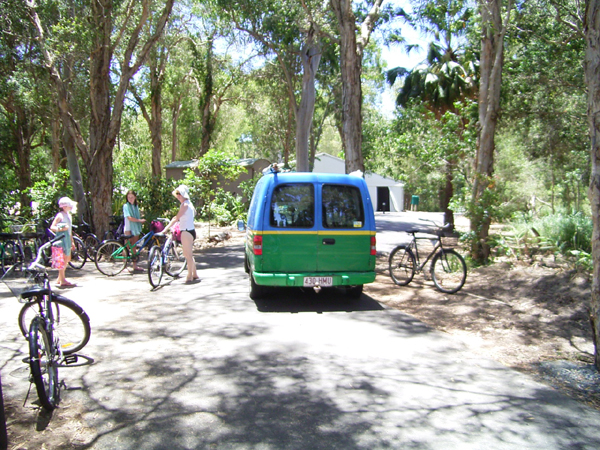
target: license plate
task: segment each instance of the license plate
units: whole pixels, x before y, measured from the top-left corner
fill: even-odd
[[[303,287],[308,287],[315,287],[314,286],[329,287],[333,285],[333,281],[332,277],[304,277]]]

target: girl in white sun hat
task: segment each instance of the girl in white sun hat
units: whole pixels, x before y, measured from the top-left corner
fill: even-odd
[[[67,265],[71,259],[71,250],[74,246],[72,231],[72,225],[71,214],[76,207],[77,203],[72,200],[68,197],[62,197],[58,202],[60,210],[54,219],[49,229],[54,232],[57,236],[61,236],[63,239],[53,244],[53,267],[58,269],[58,278],[56,283],[57,287],[65,288],[77,286],[67,280],[65,274]]]
[[[181,233],[182,250],[187,263],[187,273],[186,284],[191,284],[201,282],[197,274],[195,262],[193,256],[193,243],[196,238],[194,219],[196,211],[190,200],[188,187],[184,185],[180,185],[173,191],[173,195],[180,201],[180,208],[176,216],[174,217],[163,231],[166,233],[175,223],[179,222]]]

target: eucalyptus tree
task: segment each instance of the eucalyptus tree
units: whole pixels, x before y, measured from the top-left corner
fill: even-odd
[[[119,132],[124,106],[124,99],[131,80],[148,56],[151,49],[161,35],[171,13],[174,1],[158,2],[143,0],[124,3],[107,0],[97,0],[79,5],[83,11],[82,15],[61,21],[61,17],[49,22],[42,23],[35,0],[27,0],[30,17],[35,27],[44,61],[58,95],[58,104],[62,123],[74,141],[87,170],[92,194],[93,222],[97,232],[106,231],[112,213],[113,173],[113,152]],[[59,70],[60,65],[65,63],[57,46],[60,42],[58,34],[61,30],[72,29],[74,24],[87,37],[86,48],[89,58],[89,134],[85,134],[77,117],[68,86]],[[154,14],[159,4],[164,6],[160,13]],[[52,4],[58,8],[62,6],[58,1]],[[147,38],[143,38],[145,30],[149,30]]]
[[[471,257],[480,264],[488,261],[490,253],[488,238],[492,218],[490,214],[490,209],[494,200],[490,187],[495,186],[492,179],[493,173],[496,128],[500,112],[500,98],[504,57],[504,40],[510,20],[510,16],[513,4],[513,0],[507,0],[504,9],[502,0],[478,0],[481,23],[481,39],[480,72],[478,103],[478,127],[477,150],[474,163],[474,175],[470,209],[470,229],[473,236],[471,252]],[[506,16],[502,19],[503,9]]]
[[[9,174],[14,173],[17,186],[5,187],[5,192],[17,191],[21,207],[20,214],[29,215],[31,201],[27,191],[32,185],[32,172],[31,161],[32,151],[37,147],[44,145],[44,135],[50,127],[51,108],[48,99],[52,95],[43,83],[48,80],[44,75],[43,67],[38,64],[39,54],[36,43],[26,20],[26,7],[21,1],[8,0],[0,4],[0,133],[3,148],[1,162],[3,166],[4,178],[9,179]]]
[[[411,21],[417,24],[422,33],[435,39],[429,43],[426,60],[410,70],[402,67],[393,68],[387,72],[387,80],[392,86],[399,77],[402,81],[395,103],[401,107],[408,107],[418,101],[433,114],[435,121],[454,119],[459,115],[458,103],[475,99],[477,83],[477,63],[468,48],[464,38],[466,26],[472,15],[472,11],[467,2],[461,0],[419,1]],[[463,154],[464,146],[440,146],[439,151],[440,158],[445,162],[443,187],[441,191],[439,207],[444,211],[446,223],[454,224],[454,216],[450,206],[454,190],[453,181],[459,160],[464,160],[467,155]],[[460,140],[470,117],[461,116],[462,125],[452,129]]]
[[[583,65],[585,46],[583,27],[583,4],[576,0],[559,1],[547,0],[529,0],[515,8],[513,24],[507,35],[506,60],[503,71],[503,112],[499,130],[500,136],[509,135],[511,139],[518,137],[526,151],[526,155],[531,161],[547,164],[548,170],[537,174],[546,191],[534,193],[542,200],[550,204],[553,212],[562,208],[571,211],[583,211],[586,203],[578,193],[586,190],[590,173],[587,123],[584,119],[586,112],[586,98]],[[533,192],[521,204],[524,209]]]
[[[296,126],[295,139],[297,170],[308,171],[308,146],[315,101],[315,80],[321,58],[323,41],[323,31],[327,25],[323,18],[322,2],[314,0],[305,0],[301,2],[290,0],[215,0],[215,4],[224,16],[234,24],[236,29],[248,34],[258,45],[260,54],[280,68],[287,90],[288,107],[294,118]],[[286,165],[289,159],[290,148],[286,146],[284,150],[284,158]]]
[[[348,173],[359,170],[364,172],[364,163],[362,155],[362,87],[361,83],[362,61],[364,50],[369,41],[371,33],[375,27],[380,16],[383,0],[367,0],[357,4],[358,10],[353,10],[355,3],[350,0],[330,0],[330,4],[335,14],[339,36],[342,89],[341,107],[342,115],[342,138],[345,155],[346,172]]]
[[[140,77],[140,85],[143,80],[147,87],[147,95],[144,94],[145,86],[138,86],[138,83],[131,80],[129,90],[133,96],[142,114],[148,125],[152,146],[152,162],[151,166],[152,170],[152,177],[159,178],[162,173],[161,165],[162,149],[163,101],[162,94],[169,50],[164,40],[160,39],[150,51],[146,70],[141,72],[146,77]]]
[[[588,89],[587,104],[587,111],[588,123],[591,141],[590,151],[592,171],[589,190],[589,197],[592,208],[593,230],[592,242],[593,276],[591,291],[590,315],[595,347],[595,366],[600,371],[600,79],[598,75],[600,71],[600,0],[587,0],[586,4],[584,25],[586,45],[585,62],[585,78]]]

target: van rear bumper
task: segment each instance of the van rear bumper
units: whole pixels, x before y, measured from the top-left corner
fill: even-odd
[[[267,273],[251,272],[256,284],[267,286],[277,286],[302,287],[304,283],[304,277],[319,277],[332,276],[333,286],[351,286],[367,284],[375,281],[376,272],[349,272],[341,274],[339,273],[309,273],[293,274],[271,273]]]

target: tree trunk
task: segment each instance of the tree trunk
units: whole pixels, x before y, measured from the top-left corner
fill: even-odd
[[[57,114],[52,118],[51,123],[51,149],[52,169],[52,173],[57,173],[60,167],[61,161],[60,143],[61,141],[60,134],[61,136],[60,116]]]
[[[166,55],[167,50],[157,42],[149,58],[150,76],[150,89],[151,119],[149,123],[152,145],[152,176],[156,178],[160,178],[162,173],[161,161],[162,153],[162,86],[163,82],[167,56]]]
[[[346,174],[357,170],[364,171],[364,163],[362,157],[362,90],[361,83],[362,55],[358,54],[356,31],[357,24],[353,13],[351,0],[332,0],[331,3],[337,18],[340,35],[340,53],[342,88],[342,135],[345,151],[345,164]]]
[[[33,136],[35,128],[33,124],[33,117],[28,120],[26,113],[20,105],[15,105],[14,114],[15,123],[12,129],[13,134],[16,145],[16,154],[17,158],[16,171],[19,185],[20,199],[20,215],[27,218],[31,212],[31,199],[28,193],[28,189],[32,184],[30,167],[31,147],[31,140]]]
[[[361,80],[363,51],[368,43],[370,35],[376,23],[383,0],[375,0],[369,12],[360,26],[356,23],[356,19],[352,9],[353,2],[349,0],[329,0],[337,19],[340,36],[340,50],[342,89],[342,139],[345,152],[346,174],[359,170],[364,172],[364,164],[362,154],[362,93]],[[361,30],[357,39],[357,29]]]
[[[171,134],[172,134],[171,157],[171,162],[177,161],[178,145],[177,131],[178,123],[178,119],[180,112],[182,108],[182,104],[180,100],[173,104],[171,108],[172,116],[172,129]]]
[[[200,111],[202,116],[201,121],[201,143],[199,157],[201,157],[209,151],[212,139],[213,125],[212,111],[213,89],[213,43],[212,37],[207,41],[206,62],[206,72],[204,78],[204,91],[200,100]]]
[[[148,26],[152,16],[148,1],[141,2],[141,9],[135,9],[140,5],[130,4],[131,10],[124,15],[132,21],[137,18],[137,23],[130,23],[131,27],[122,26],[129,31],[128,39],[124,39],[120,75],[117,86],[112,87],[110,67],[113,63],[114,45],[112,41],[113,25],[113,0],[98,0],[90,2],[91,14],[89,18],[91,39],[90,64],[90,128],[89,145],[83,139],[79,124],[75,118],[68,90],[55,65],[56,56],[45,46],[44,30],[33,3],[28,4],[31,17],[36,29],[45,63],[57,90],[59,110],[64,127],[71,135],[82,157],[88,172],[92,203],[93,223],[96,233],[100,235],[107,231],[112,210],[112,201],[113,151],[120,128],[125,96],[131,79],[135,75],[162,33],[172,10],[174,0],[166,0],[165,6],[155,25],[154,33],[144,42],[140,42],[140,33]],[[134,12],[140,12],[137,17]]]
[[[595,348],[594,355],[596,369],[600,370],[600,350],[598,346],[600,342],[600,0],[590,0],[586,2],[585,23],[585,34],[587,46],[585,56],[585,75],[588,95],[587,102],[588,112],[588,122],[591,141],[590,149],[591,165],[591,177],[589,191],[589,197],[592,211],[593,227],[592,242],[593,276],[591,291],[590,316]]]
[[[495,146],[495,133],[500,107],[500,94],[502,71],[504,42],[512,1],[508,1],[506,21],[503,26],[501,15],[501,0],[480,0],[480,8],[482,23],[482,41],[480,65],[479,115],[477,151],[474,163],[474,177],[471,206],[471,230],[476,238],[472,244],[471,255],[474,260],[480,263],[488,262],[490,251],[488,239],[491,221],[490,210],[492,198],[486,191],[493,188],[492,178]]]
[[[445,183],[440,195],[440,205],[441,209],[444,213],[444,224],[448,223],[452,225],[452,229],[454,229],[454,215],[452,211],[449,206],[453,196],[453,175],[456,169],[456,163],[451,160],[447,160],[445,166]]]
[[[315,81],[317,72],[321,57],[321,50],[319,46],[313,42],[314,32],[312,27],[308,34],[306,43],[301,54],[303,70],[301,101],[298,110],[296,125],[296,157],[297,165],[296,170],[299,172],[310,172],[309,155],[309,140],[311,132],[316,97],[315,88]]]
[[[73,189],[74,196],[74,200],[78,203],[77,208],[77,214],[80,219],[84,219],[87,223],[91,223],[91,217],[83,183],[79,163],[77,156],[75,143],[70,133],[64,131],[62,140],[67,159],[67,166],[69,170],[70,181]]]

